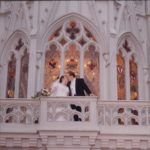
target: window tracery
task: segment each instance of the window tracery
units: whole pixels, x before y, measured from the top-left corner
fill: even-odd
[[[49,72],[53,72],[54,76],[59,76],[61,71],[64,74],[69,71],[69,70],[74,71],[77,76],[83,76],[91,88],[95,95],[98,95],[99,91],[99,54],[97,46],[96,47],[97,42],[96,38],[89,29],[85,26],[79,21],[75,19],[70,19],[65,22],[49,36],[47,45],[48,44],[50,46],[51,42],[55,42],[57,48],[58,46],[59,48],[59,55],[58,52],[53,50],[53,54],[54,52],[55,53],[55,57],[53,57],[53,61],[59,64],[59,66],[57,70],[51,71],[53,70],[52,68],[48,68],[46,64],[48,63],[48,57],[52,56],[52,54],[48,54],[47,55],[47,51],[49,51],[48,53],[52,53],[51,52],[50,48],[45,52],[45,68],[44,83],[44,87],[49,87],[51,84],[56,78],[53,77],[53,75],[48,76]],[[81,69],[83,74],[80,73]],[[83,60],[83,63],[79,62]],[[89,60],[91,64],[88,64]],[[86,64],[87,68],[84,67]]]
[[[16,59],[14,54],[12,54],[11,59],[8,64],[7,80],[6,97],[9,98],[14,98],[15,94],[15,86],[16,72]]]
[[[132,56],[129,63],[130,67],[130,96],[131,100],[137,100],[138,98],[138,75],[137,68],[138,70],[137,63],[135,61],[135,60],[134,56]]]
[[[20,75],[19,92],[19,98],[23,98],[27,97],[27,93],[28,83],[28,76],[29,62],[29,54],[27,53],[27,49],[26,51],[25,49],[24,54],[21,59]]]
[[[118,91],[117,89],[118,93],[118,99],[120,100],[124,100],[126,97],[125,82],[125,61],[121,51],[120,49],[119,52],[117,55],[117,87]]]
[[[131,43],[129,47],[129,45],[128,41],[126,38],[122,45],[122,48],[121,46],[117,55],[117,85],[118,99],[121,100],[127,99],[136,100],[140,97],[137,96],[139,95],[138,86],[138,65],[136,61],[135,60],[135,55],[134,57],[135,52],[134,51],[132,47],[131,49]],[[131,93],[127,94],[127,92],[128,91]],[[126,89],[127,87],[128,89],[128,90]],[[124,54],[125,56],[122,55]]]
[[[80,73],[80,53],[78,49],[77,48],[76,44],[70,44],[67,48],[67,50],[65,52],[65,63],[64,61],[65,65],[65,69],[64,67],[65,71],[63,72],[68,73],[66,72],[71,71],[76,72],[76,75],[79,75]]]
[[[57,80],[56,79],[60,74],[60,51],[57,46],[57,45],[53,43],[49,46],[49,50],[46,51],[45,56],[45,65],[44,80],[44,87],[49,89],[53,80]]]
[[[91,90],[92,88],[92,93],[96,95],[98,95],[98,92],[100,95],[99,90],[99,82],[98,78],[99,74],[99,54],[96,50],[96,46],[92,44],[90,44],[87,48],[84,54],[84,76],[87,83],[90,88]]]
[[[27,97],[28,79],[29,55],[27,51],[26,45],[23,38],[22,37],[15,39],[13,43],[12,41],[12,44],[10,44],[13,49],[10,51],[14,54],[11,55],[11,59],[8,63],[7,74],[7,78],[6,93],[6,97],[9,98],[19,97],[20,98],[25,98]],[[19,82],[16,80],[17,78],[19,81]],[[17,44],[16,42],[17,40]]]

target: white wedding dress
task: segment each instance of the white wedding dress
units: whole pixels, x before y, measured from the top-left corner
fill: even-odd
[[[52,91],[51,96],[68,96],[69,92],[69,88],[65,85],[61,83],[58,82],[55,86],[53,90]]]
[[[57,96],[62,97],[70,95],[69,94],[69,88],[65,85],[59,82],[58,81],[56,85],[56,82],[53,87],[53,89],[51,95],[52,96]],[[56,121],[66,121],[65,116],[63,112],[64,108],[65,107],[61,105],[61,102],[60,104],[56,106],[55,111],[55,112],[57,115]]]

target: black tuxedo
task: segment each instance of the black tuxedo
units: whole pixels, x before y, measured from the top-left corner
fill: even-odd
[[[84,94],[85,91],[89,96],[91,93],[91,91],[90,90],[84,81],[84,79],[82,78],[76,78],[75,83],[75,87],[76,95],[73,96],[85,96],[85,92]],[[72,96],[71,91],[70,84],[71,86],[71,80],[68,84],[69,90],[69,96]]]

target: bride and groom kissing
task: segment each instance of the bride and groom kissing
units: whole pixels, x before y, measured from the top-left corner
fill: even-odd
[[[68,75],[63,75],[52,84],[51,91],[51,96],[85,96],[85,92],[84,94],[85,91],[87,95],[93,96],[93,95],[88,87],[84,81],[84,79],[82,78],[76,78],[75,73],[71,71],[70,71],[66,74]],[[81,106],[78,106],[74,104],[70,104],[71,109],[79,112],[82,112],[82,110]],[[76,121],[82,121],[77,114],[74,114],[73,118],[75,122]]]
[[[88,87],[84,81],[84,79],[82,78],[76,78],[75,73],[71,71],[70,71],[65,75],[63,75],[52,84],[51,89],[51,96],[85,96],[85,95],[84,91],[85,93],[86,91],[87,95],[93,96],[93,95]]]

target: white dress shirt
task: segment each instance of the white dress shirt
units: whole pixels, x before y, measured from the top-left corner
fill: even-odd
[[[71,87],[71,92],[72,96],[76,95],[76,87],[75,86],[76,78],[74,78],[71,82],[70,89]]]

